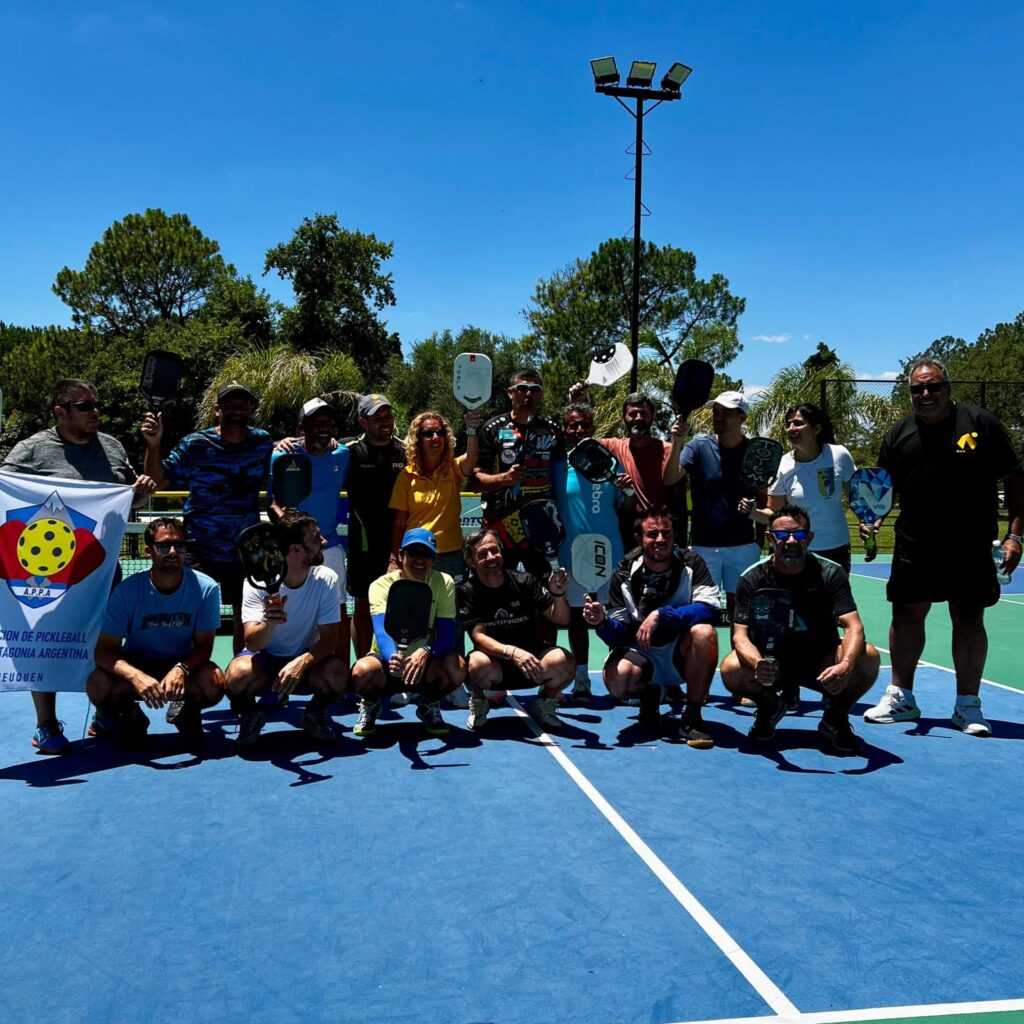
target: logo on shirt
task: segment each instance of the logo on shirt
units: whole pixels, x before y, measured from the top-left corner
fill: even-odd
[[[0,573],[17,600],[29,608],[38,608],[59,600],[69,588],[87,577],[103,563],[107,553],[94,534],[96,522],[65,504],[55,490],[45,501],[38,505],[9,510],[5,521],[0,527]]]
[[[835,492],[835,473],[834,468],[829,468],[818,469],[818,488],[821,495],[826,498],[831,497]]]
[[[976,451],[978,434],[977,432],[968,432],[961,436],[955,444],[959,452]]]

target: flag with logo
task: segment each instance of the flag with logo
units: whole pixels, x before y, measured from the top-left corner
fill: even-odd
[[[0,472],[0,690],[82,691],[94,665],[93,654],[116,567],[121,540],[133,495],[129,486]]]

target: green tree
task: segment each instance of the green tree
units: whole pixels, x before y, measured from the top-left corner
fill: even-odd
[[[727,278],[715,273],[708,281],[697,278],[695,255],[672,246],[645,242],[641,263],[639,320],[641,349],[664,365],[674,365],[686,358],[704,358],[720,369],[733,360],[742,347],[735,327],[745,307],[745,299],[732,295]],[[549,359],[560,359],[579,377],[586,371],[593,353],[629,337],[632,290],[632,241],[615,237],[602,243],[587,260],[577,260],[536,285],[532,306],[523,312],[532,330],[538,335]]]
[[[149,209],[143,214],[131,214],[107,228],[101,241],[94,243],[81,272],[65,266],[58,274],[52,290],[71,308],[74,323],[106,335],[135,333],[162,319],[182,322],[196,313],[210,290],[221,278],[234,276],[234,269],[221,258],[217,242],[204,236],[183,213],[169,215],[159,209]]]
[[[392,274],[382,272],[382,264],[393,255],[393,243],[379,241],[374,235],[341,228],[336,214],[319,214],[303,220],[288,242],[273,246],[266,254],[264,273],[275,270],[280,278],[291,281],[296,303],[282,312],[280,324],[282,337],[297,351],[311,353],[325,349],[349,354],[368,381],[380,380],[388,360],[402,351],[397,334],[390,333],[376,312],[395,304]]]

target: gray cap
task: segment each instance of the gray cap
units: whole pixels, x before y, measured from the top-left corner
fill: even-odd
[[[374,393],[363,396],[359,403],[358,411],[360,417],[369,417],[373,415],[382,408],[386,407],[390,408],[392,404],[388,398],[382,394],[377,393]]]

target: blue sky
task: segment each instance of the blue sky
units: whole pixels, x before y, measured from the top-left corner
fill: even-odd
[[[633,57],[694,66],[681,102],[663,105],[647,122],[644,236],[695,251],[702,275],[721,271],[748,304],[740,326],[745,349],[728,370],[754,387],[825,340],[862,375],[882,375],[941,334],[967,337],[1021,312],[1024,263],[1022,5],[1015,3],[794,2],[498,3],[420,1],[416,3],[21,4],[0,9],[4,46],[0,175],[0,320],[21,325],[70,322],[50,287],[61,266],[82,267],[90,246],[113,220],[150,206],[187,213],[236,266],[286,301],[288,286],[261,273],[264,253],[313,212],[337,212],[343,224],[394,242],[397,304],[387,317],[407,345],[436,330],[469,324],[517,335],[536,281],[632,226],[631,119],[612,99],[594,94],[587,59],[612,53],[624,70]]]

